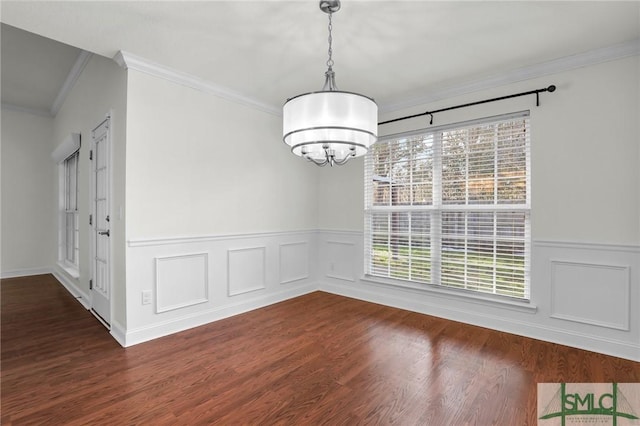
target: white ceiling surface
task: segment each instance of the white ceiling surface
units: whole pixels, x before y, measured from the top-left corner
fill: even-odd
[[[372,1],[342,0],[342,9],[333,16],[333,46],[337,86],[342,90],[359,92],[375,98],[382,107],[451,87],[565,57],[640,39],[640,2],[586,1],[517,1],[511,2],[463,1]],[[164,66],[181,71],[278,108],[291,96],[323,88],[327,56],[327,16],[319,10],[317,1],[137,1],[3,1],[0,7],[1,22],[81,49],[111,58],[121,50]],[[15,73],[13,60],[28,60],[20,53],[35,44],[35,36],[13,42],[11,32],[2,31],[2,98],[12,103],[26,102],[40,108],[51,101],[51,95],[29,98],[33,89],[47,85],[60,75],[47,75],[53,70],[71,69],[78,50],[68,47],[53,48],[48,41],[40,39],[38,59],[54,66],[33,61],[28,72]]]
[[[0,36],[1,46],[0,50],[2,103],[30,109],[45,115],[49,114],[58,95],[80,52],[79,49],[24,31],[6,25],[2,25]]]

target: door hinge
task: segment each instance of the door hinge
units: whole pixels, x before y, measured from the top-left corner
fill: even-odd
[[[89,155],[89,160],[93,160],[93,152],[94,151],[90,150]]]
[[[89,217],[89,225],[92,226],[92,214],[90,214]]]
[[[90,278],[89,283],[89,289],[92,290],[93,286],[93,282]]]

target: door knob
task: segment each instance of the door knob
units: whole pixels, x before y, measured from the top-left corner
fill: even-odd
[[[108,230],[104,231],[99,231],[98,234],[101,235],[105,235],[109,237],[110,235],[110,231]]]

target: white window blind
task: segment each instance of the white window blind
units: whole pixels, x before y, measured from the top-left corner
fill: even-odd
[[[529,299],[530,241],[530,144],[528,111],[397,135],[379,140],[365,157],[365,272],[370,275],[525,299]]]

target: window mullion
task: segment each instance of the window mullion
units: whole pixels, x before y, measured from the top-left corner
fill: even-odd
[[[498,204],[498,177],[499,173],[498,164],[498,131],[497,126],[494,126],[493,129],[494,130],[493,135],[494,160],[493,169],[494,180],[493,187],[493,198],[494,204]]]
[[[469,253],[468,247],[469,243],[468,220],[468,214],[463,212],[464,218],[464,251],[463,255],[464,261],[464,266],[462,279],[464,284],[464,289],[468,289],[469,285],[468,266],[468,251]]]
[[[69,211],[70,199],[69,191],[70,185],[70,174],[69,159],[66,159],[64,163],[65,180],[64,187],[64,194],[65,200],[64,207],[65,211]]]
[[[413,235],[411,231],[412,229],[412,215],[413,214],[409,213],[407,214],[408,218],[408,245],[407,249],[408,261],[408,276],[410,280],[414,277],[412,277],[413,260],[412,251],[413,253],[412,246],[412,235]]]
[[[497,229],[498,217],[497,212],[494,212],[493,217],[493,256],[492,273],[493,277],[492,282],[492,293],[497,295],[497,252],[498,236]]]
[[[470,190],[469,173],[470,163],[469,159],[471,148],[470,131],[468,128],[465,133],[464,144],[465,166],[465,205],[469,206],[469,194]],[[461,280],[465,289],[468,289],[469,282],[468,273],[468,215],[465,211],[464,216],[464,242],[463,263],[463,267]]]
[[[414,159],[415,147],[415,142],[411,142],[408,147],[409,151],[409,162],[408,166],[409,170],[409,204],[413,206],[415,204],[414,197],[414,170],[415,164]]]
[[[74,203],[75,205],[73,206],[75,211],[78,211],[78,201],[79,187],[78,183],[79,179],[79,151],[77,151],[75,155],[75,161],[74,182],[75,196]]]
[[[465,204],[469,206],[469,153],[470,149],[469,142],[469,130],[466,130],[466,136],[464,142],[465,168]]]
[[[416,141],[412,141],[409,145],[409,204],[413,207],[416,203],[415,198],[415,184],[414,179],[416,163],[415,159],[416,149]],[[407,249],[408,265],[408,274],[409,280],[413,279],[413,244],[413,235],[412,231],[413,227],[412,222],[413,216],[411,212],[407,213],[408,223],[408,245]]]
[[[441,284],[442,280],[441,274],[442,256],[442,214],[441,210],[442,206],[442,154],[442,131],[433,135],[433,180],[432,193],[434,210],[430,214],[431,222],[431,270],[432,268],[431,281],[434,284]]]
[[[497,230],[498,218],[497,211],[494,211],[493,218],[493,256],[492,273],[493,277],[492,282],[492,293],[497,295],[497,243],[498,235]],[[499,181],[498,178],[499,174],[498,149],[498,126],[494,125],[493,128],[494,166],[494,179],[493,194],[494,204],[498,205],[498,185]]]
[[[529,300],[530,296],[530,282],[531,260],[531,240],[530,215],[526,213],[525,225],[524,248],[525,246],[524,259],[524,269],[523,273],[524,277],[524,293],[523,297]]]
[[[391,242],[392,234],[391,236],[392,230],[392,218],[393,214],[388,212],[387,217],[387,254],[388,252],[387,261],[387,276],[391,276],[391,271],[392,253]]]

